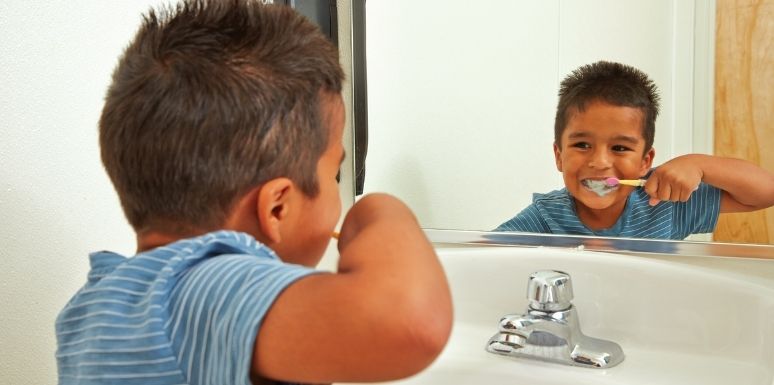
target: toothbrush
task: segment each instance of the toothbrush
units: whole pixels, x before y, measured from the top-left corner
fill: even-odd
[[[644,186],[646,180],[642,179],[628,180],[621,180],[615,177],[610,177],[605,180],[605,184],[610,187],[614,187],[620,184],[623,185],[627,185],[631,186],[638,187]]]

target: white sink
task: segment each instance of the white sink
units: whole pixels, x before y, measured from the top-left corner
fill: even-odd
[[[681,384],[717,384],[774,385],[774,277],[770,280],[639,257],[568,249],[500,247],[439,249],[439,255],[450,281],[455,309],[455,324],[449,343],[435,363],[418,375],[393,383],[408,384]],[[582,331],[588,336],[611,340],[622,346],[626,358],[620,365],[606,369],[582,368],[528,359],[499,356],[485,351],[486,342],[496,333],[499,319],[506,314],[523,313],[527,308],[526,289],[529,274],[539,270],[561,270],[571,275],[576,307]]]

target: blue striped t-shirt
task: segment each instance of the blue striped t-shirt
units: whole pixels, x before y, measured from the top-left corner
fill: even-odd
[[[642,188],[637,188],[629,195],[624,210],[616,222],[611,228],[595,231],[588,228],[579,220],[575,207],[575,201],[565,188],[544,194],[533,193],[533,203],[511,219],[497,227],[494,231],[511,231],[576,235],[609,236],[635,238],[668,239],[683,239],[692,234],[707,233],[714,231],[718,220],[722,190],[710,185],[702,183],[686,202],[674,202],[662,201],[653,207],[648,204],[649,197]]]
[[[58,384],[141,384],[145,385],[178,384],[251,384],[249,378],[254,342],[263,317],[282,290],[297,279],[316,271],[305,267],[283,263],[273,251],[245,233],[222,231],[180,241],[126,258],[111,252],[97,252],[90,255],[91,268],[87,284],[75,294],[56,319]]]

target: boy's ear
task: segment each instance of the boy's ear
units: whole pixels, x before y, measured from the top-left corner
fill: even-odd
[[[641,177],[645,176],[650,169],[651,169],[652,165],[655,155],[655,149],[651,147],[651,149],[646,152],[643,157],[641,163],[640,175]]]
[[[556,166],[558,171],[562,173],[562,171],[561,150],[558,145],[554,142],[553,147],[555,158]]]
[[[256,201],[256,214],[261,232],[273,243],[278,243],[282,240],[281,231],[283,222],[288,216],[291,211],[291,196],[295,188],[294,182],[287,178],[282,177],[273,179],[265,183],[260,187]]]

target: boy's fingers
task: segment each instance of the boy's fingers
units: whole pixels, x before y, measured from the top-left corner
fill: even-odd
[[[656,194],[658,190],[659,181],[658,177],[655,173],[648,178],[644,187],[645,191],[650,197],[649,202],[648,202],[650,206],[656,206],[660,201]]]
[[[660,200],[667,201],[671,200],[672,196],[672,190],[671,185],[667,184],[662,184],[664,185],[659,186],[657,196]]]
[[[670,201],[676,202],[680,200],[681,199],[682,191],[682,187],[681,185],[677,185],[675,186],[671,186]]]
[[[680,201],[682,202],[686,202],[690,197],[690,196],[694,190],[687,188],[684,187],[681,191],[680,197]]]
[[[658,177],[655,175],[653,175],[649,178],[648,178],[643,188],[645,191],[652,199],[657,197],[656,192],[657,194],[659,183]]]

